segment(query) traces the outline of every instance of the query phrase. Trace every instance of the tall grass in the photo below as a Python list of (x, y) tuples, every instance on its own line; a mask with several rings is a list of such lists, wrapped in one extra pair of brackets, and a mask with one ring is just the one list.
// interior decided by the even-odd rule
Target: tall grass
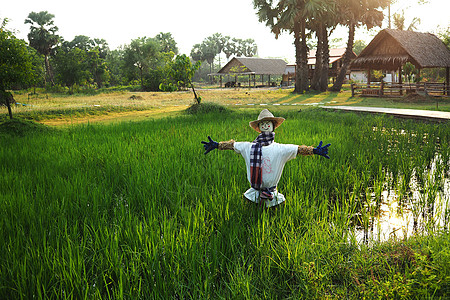
[[(400, 121), (390, 118), (326, 112), (313, 109), (300, 112), (273, 111), (287, 119), (277, 130), (276, 141), (282, 143), (317, 145), (320, 140), (332, 143), (329, 161), (318, 157), (300, 157), (286, 165), (278, 188), (288, 198), (285, 207), (267, 211), (245, 204), (241, 195), (248, 187), (243, 159), (231, 151), (215, 151), (205, 156), (200, 143), (209, 135), (216, 140), (252, 141), (257, 135), (247, 124), (257, 116), (256, 112), (213, 113), (111, 125), (83, 125), (60, 130), (27, 132), (21, 136), (1, 132), (0, 164), (0, 299), (56, 298), (161, 298), (250, 298), (303, 298), (307, 299), (381, 297), (449, 297), (450, 257), (448, 231), (441, 228), (409, 240), (386, 243), (375, 243), (369, 247), (358, 242), (351, 228), (356, 224), (369, 225), (377, 206), (367, 208), (372, 191), (379, 196), (384, 185), (399, 186), (412, 175), (412, 170), (430, 168), (437, 151), (441, 157), (439, 173), (444, 177), (449, 175), (448, 124), (437, 125)], [(407, 202), (408, 188), (402, 194)]]

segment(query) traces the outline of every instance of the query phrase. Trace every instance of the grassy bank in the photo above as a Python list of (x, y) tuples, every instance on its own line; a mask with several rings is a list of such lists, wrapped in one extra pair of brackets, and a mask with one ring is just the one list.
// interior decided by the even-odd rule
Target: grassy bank
[[(311, 299), (340, 298), (358, 299), (363, 298), (446, 298), (450, 296), (450, 263), (448, 216), (444, 227), (435, 226), (430, 208), (446, 195), (442, 194), (449, 171), (449, 126), (401, 121), (384, 117), (325, 112), (317, 109), (286, 111), (280, 107), (272, 112), (287, 119), (277, 130), (276, 142), (315, 145), (321, 140), (332, 143), (329, 161), (318, 157), (299, 157), (286, 165), (278, 188), (287, 198), (286, 207), (271, 211), (262, 211), (243, 202), (242, 194), (248, 187), (243, 159), (231, 151), (215, 151), (205, 156), (200, 142), (210, 135), (217, 140), (251, 141), (257, 136), (247, 124), (257, 116), (258, 109), (184, 116), (109, 125), (85, 125), (49, 130), (33, 127), (11, 135), (10, 130), (0, 131), (1, 146), (0, 151), (0, 236), (0, 299), (57, 298), (161, 298), (237, 298), (262, 299), (298, 298)], [(418, 215), (425, 216), (413, 239), (359, 242), (352, 228), (368, 227), (370, 218), (377, 216), (376, 204), (382, 202), (378, 190), (389, 187), (396, 190), (404, 205), (411, 205), (409, 178), (426, 174), (437, 154), (440, 158), (439, 169), (431, 182), (422, 177), (423, 202), (415, 208)], [(438, 213), (447, 217), (448, 209)]]
[[(13, 114), (19, 117), (42, 122), (52, 120), (51, 124), (63, 124), (78, 123), (88, 119), (93, 122), (97, 119), (103, 120), (102, 116), (120, 117), (120, 114), (130, 114), (135, 111), (138, 116), (148, 112), (153, 113), (172, 111), (181, 111), (194, 103), (194, 97), (191, 91), (170, 93), (158, 92), (133, 92), (125, 91), (112, 91), (91, 95), (81, 94), (71, 95), (50, 93), (30, 94), (24, 92), (15, 94), (15, 100), (21, 104), (13, 107)], [(213, 103), (232, 107), (237, 109), (248, 108), (252, 106), (266, 105), (270, 107), (283, 106), (291, 107), (293, 106), (306, 107), (322, 105), (349, 105), (420, 109), (450, 111), (450, 101), (448, 97), (436, 99), (419, 97), (389, 98), (375, 98), (351, 97), (351, 91), (345, 91), (340, 93), (330, 92), (319, 93), (311, 92), (300, 95), (292, 93), (293, 89), (255, 89), (242, 88), (238, 89), (199, 89), (198, 92), (205, 102)], [(7, 113), (6, 107), (0, 107), (0, 116), (6, 119)]]

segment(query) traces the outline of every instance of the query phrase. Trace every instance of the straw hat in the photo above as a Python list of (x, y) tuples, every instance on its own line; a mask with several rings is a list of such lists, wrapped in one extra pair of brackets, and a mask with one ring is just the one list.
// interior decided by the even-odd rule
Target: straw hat
[(274, 130), (279, 126), (280, 126), (285, 119), (281, 117), (274, 117), (272, 113), (267, 109), (263, 109), (259, 115), (257, 120), (249, 122), (249, 126), (256, 130), (257, 132), (261, 132), (258, 125), (262, 121), (272, 121), (274, 126)]

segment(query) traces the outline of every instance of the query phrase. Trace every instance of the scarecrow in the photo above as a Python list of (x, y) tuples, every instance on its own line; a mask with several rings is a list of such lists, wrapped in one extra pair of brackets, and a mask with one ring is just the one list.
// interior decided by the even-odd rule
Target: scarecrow
[(274, 117), (269, 110), (265, 109), (259, 114), (258, 119), (249, 123), (250, 127), (260, 133), (256, 139), (252, 142), (235, 142), (234, 140), (219, 142), (213, 140), (208, 136), (209, 142), (202, 141), (205, 151), (205, 155), (214, 149), (225, 150), (233, 150), (237, 153), (242, 155), (245, 161), (247, 170), (247, 178), (252, 186), (243, 194), (244, 198), (253, 203), (260, 204), (265, 203), (266, 208), (277, 206), (285, 201), (285, 196), (277, 191), (277, 185), (280, 179), (285, 163), (290, 160), (294, 159), (298, 155), (319, 155), (329, 159), (328, 152), (328, 147), (332, 144), (322, 145), (322, 140), (317, 147), (301, 145), (301, 146), (290, 144), (281, 144), (274, 142), (275, 133), (274, 130), (282, 124), (285, 119), (281, 117)]

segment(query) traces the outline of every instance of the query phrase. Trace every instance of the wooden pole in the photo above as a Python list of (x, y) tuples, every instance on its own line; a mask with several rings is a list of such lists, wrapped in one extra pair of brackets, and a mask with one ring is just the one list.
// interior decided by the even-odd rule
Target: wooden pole
[(399, 79), (400, 91), (400, 95), (403, 95), (402, 75), (402, 68), (400, 65), (399, 70)]
[(371, 69), (368, 69), (367, 84), (367, 88), (370, 88), (371, 76)]
[(446, 94), (448, 97), (450, 94), (450, 67), (446, 67), (446, 93), (443, 94)]

